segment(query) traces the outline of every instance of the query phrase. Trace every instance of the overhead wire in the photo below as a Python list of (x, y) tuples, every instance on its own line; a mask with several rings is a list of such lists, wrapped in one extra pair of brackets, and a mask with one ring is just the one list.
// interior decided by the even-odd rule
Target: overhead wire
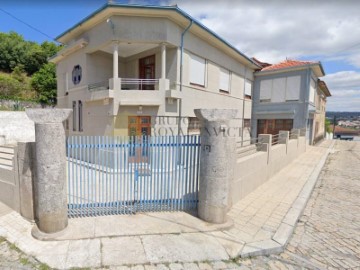
[(14, 19), (25, 25), (43, 35), (55, 42), (59, 43), (61, 42), (56, 41), (56, 39), (47, 34), (35, 27), (26, 22), (19, 18), (7, 11), (0, 7), (0, 11), (1, 11)]

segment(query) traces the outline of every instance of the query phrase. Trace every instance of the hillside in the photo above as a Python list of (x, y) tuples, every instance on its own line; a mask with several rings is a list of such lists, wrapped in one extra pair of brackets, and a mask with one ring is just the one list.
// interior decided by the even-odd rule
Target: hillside
[(20, 35), (14, 32), (4, 33), (0, 32), (0, 100), (11, 100), (34, 101), (38, 102), (44, 105), (51, 105), (56, 104), (56, 84), (55, 65), (47, 60), (60, 50), (61, 46), (51, 42), (46, 41), (40, 44), (31, 41), (27, 41)]

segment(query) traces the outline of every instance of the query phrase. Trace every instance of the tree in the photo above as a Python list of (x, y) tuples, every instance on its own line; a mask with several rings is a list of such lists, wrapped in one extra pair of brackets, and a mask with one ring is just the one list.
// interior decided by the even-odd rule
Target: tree
[(0, 33), (0, 70), (10, 73), (14, 68), (20, 64), (24, 64), (26, 52), (29, 50), (30, 44), (24, 41), (23, 37), (15, 32), (11, 32), (9, 33)]
[(47, 63), (37, 72), (33, 75), (31, 81), (31, 85), (38, 95), (38, 99), (41, 104), (46, 105), (55, 105), (56, 103), (56, 88), (57, 90), (56, 74), (55, 69), (56, 71), (55, 65), (52, 63)]

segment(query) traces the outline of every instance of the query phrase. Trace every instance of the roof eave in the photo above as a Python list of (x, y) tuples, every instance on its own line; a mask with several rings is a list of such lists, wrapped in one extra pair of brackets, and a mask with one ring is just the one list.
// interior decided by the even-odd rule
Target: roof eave
[(270, 70), (262, 70), (255, 72), (255, 76), (263, 76), (268, 75), (281, 73), (285, 72), (289, 72), (299, 70), (303, 70), (311, 68), (316, 73), (314, 69), (312, 68), (319, 67), (321, 73), (316, 74), (318, 78), (319, 77), (325, 76), (325, 73), (322, 66), (320, 62), (317, 63), (309, 64), (298, 66), (297, 66), (282, 68)]
[(204, 30), (224, 44), (241, 56), (250, 64), (251, 68), (255, 69), (262, 68), (257, 63), (236, 48), (232, 45), (223, 39), (214, 32), (199, 22), (177, 6), (155, 6), (147, 5), (149, 6), (137, 5), (133, 5), (115, 4), (107, 3), (89, 15), (69, 29), (56, 37), (56, 40), (62, 43), (66, 41), (65, 37), (77, 28), (97, 15), (108, 8), (128, 8), (149, 9), (167, 10), (174, 11), (191, 21), (199, 27)]

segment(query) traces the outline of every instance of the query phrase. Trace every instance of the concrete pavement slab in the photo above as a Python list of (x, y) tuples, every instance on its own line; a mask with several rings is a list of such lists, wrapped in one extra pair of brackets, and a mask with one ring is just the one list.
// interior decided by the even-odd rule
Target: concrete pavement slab
[(173, 234), (141, 236), (141, 237), (148, 260), (152, 263), (175, 262), (189, 262), (210, 260), (223, 260), (230, 259), (224, 248), (215, 238), (201, 233), (189, 233), (187, 234), (181, 234), (177, 235)]
[(102, 249), (101, 247), (102, 261), (103, 265), (111, 266), (122, 265), (141, 264), (150, 263), (146, 256), (140, 237), (115, 237), (113, 238), (102, 238), (101, 241)]

